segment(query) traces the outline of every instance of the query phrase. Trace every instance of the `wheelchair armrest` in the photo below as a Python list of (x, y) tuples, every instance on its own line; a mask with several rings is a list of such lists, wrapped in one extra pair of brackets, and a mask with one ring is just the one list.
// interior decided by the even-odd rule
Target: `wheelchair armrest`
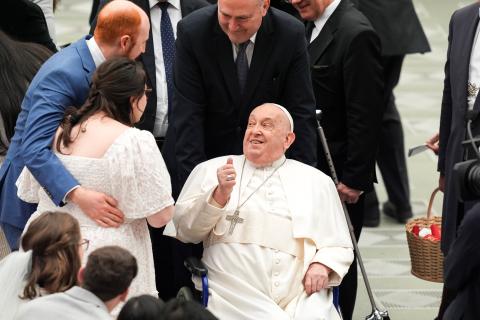
[(194, 275), (201, 277), (205, 276), (208, 274), (208, 270), (205, 266), (200, 260), (195, 257), (188, 257), (184, 262), (185, 267)]

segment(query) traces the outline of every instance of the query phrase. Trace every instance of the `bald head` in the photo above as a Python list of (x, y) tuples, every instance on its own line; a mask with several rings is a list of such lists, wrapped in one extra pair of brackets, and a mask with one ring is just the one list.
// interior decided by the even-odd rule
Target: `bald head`
[[(97, 23), (94, 33), (94, 38), (101, 47), (109, 46), (114, 48), (113, 55), (128, 56), (133, 59), (143, 52), (148, 36), (150, 27), (148, 17), (142, 9), (130, 1), (122, 0), (114, 0), (105, 5), (98, 14)], [(118, 48), (122, 46), (128, 46), (124, 50), (125, 52), (117, 52), (114, 47)], [(142, 52), (135, 52), (136, 56), (127, 51), (133, 50), (136, 44), (138, 46), (137, 50)]]

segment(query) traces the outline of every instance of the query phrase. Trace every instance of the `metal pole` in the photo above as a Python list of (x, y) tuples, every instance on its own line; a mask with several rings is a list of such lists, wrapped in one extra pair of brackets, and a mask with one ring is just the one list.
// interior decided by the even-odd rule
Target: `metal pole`
[[(364, 266), (363, 262), (358, 246), (355, 236), (354, 231), (348, 212), (345, 202), (342, 201), (342, 205), (344, 213), (347, 223), (354, 250), (356, 253), (357, 259), (367, 291), (372, 308), (372, 314), (366, 317), (366, 320), (389, 320), (388, 312), (378, 310)], [(320, 123), (321, 117), (321, 110), (316, 110), (317, 125), (317, 129), (326, 158), (329, 169), (331, 173), (331, 176), (336, 186), (339, 182), (336, 172), (330, 152), (325, 135)]]

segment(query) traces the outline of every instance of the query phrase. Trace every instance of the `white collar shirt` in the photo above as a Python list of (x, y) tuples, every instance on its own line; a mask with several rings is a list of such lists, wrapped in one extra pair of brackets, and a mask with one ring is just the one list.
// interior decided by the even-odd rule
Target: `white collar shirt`
[[(256, 33), (249, 39), (250, 41), (248, 44), (245, 52), (246, 52), (248, 64), (250, 66), (253, 55), (254, 47), (257, 33)], [(236, 61), (238, 53), (239, 47), (239, 45), (237, 44), (232, 43), (233, 55), (234, 61)]]
[(335, 0), (329, 5), (328, 5), (323, 14), (318, 18), (314, 21), (314, 26), (310, 40), (310, 43), (314, 41), (318, 36), (328, 20), (340, 3), (340, 0)]
[[(168, 127), (168, 93), (166, 76), (163, 57), (161, 33), (161, 10), (158, 3), (164, 1), (153, 0), (149, 0), (150, 12), (150, 19), (153, 42), (155, 62), (155, 70), (156, 88), (151, 88), (156, 90), (157, 100), (157, 107), (153, 133), (155, 137), (164, 137)], [(182, 18), (180, 0), (168, 0), (169, 6), (167, 10), (172, 26), (175, 39), (176, 39), (176, 28), (178, 23)]]
[(86, 40), (87, 46), (92, 56), (95, 66), (97, 67), (101, 64), (106, 60), (100, 48), (93, 37), (89, 38), (91, 39)]
[[(479, 40), (480, 22), (477, 27), (476, 33), (471, 53), (469, 67), (469, 74), (468, 85), (467, 98), (468, 106), (469, 110), (472, 110), (479, 91), (480, 85), (480, 42)], [(480, 8), (479, 10), (479, 16), (480, 14)]]

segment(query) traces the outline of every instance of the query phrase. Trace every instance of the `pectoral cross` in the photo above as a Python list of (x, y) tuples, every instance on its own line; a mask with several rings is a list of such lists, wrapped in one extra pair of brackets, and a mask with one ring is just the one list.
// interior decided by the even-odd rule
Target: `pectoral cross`
[(240, 217), (239, 216), (239, 210), (236, 210), (233, 215), (230, 215), (226, 216), (226, 220), (229, 221), (230, 221), (229, 234), (230, 235), (232, 235), (234, 230), (237, 223), (243, 223), (244, 221), (244, 219)]

